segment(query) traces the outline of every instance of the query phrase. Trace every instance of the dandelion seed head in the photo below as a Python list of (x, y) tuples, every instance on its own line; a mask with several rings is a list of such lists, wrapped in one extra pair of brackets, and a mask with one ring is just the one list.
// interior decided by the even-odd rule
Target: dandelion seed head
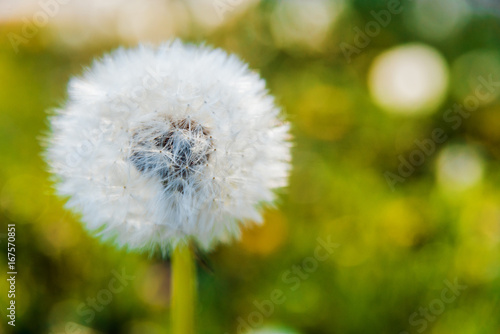
[(50, 118), (51, 129), (45, 157), (56, 180), (55, 185), (58, 194), (67, 198), (66, 207), (80, 214), (85, 227), (104, 239), (131, 250), (167, 252), (180, 243), (193, 242), (206, 251), (221, 242), (227, 242), (239, 236), (241, 225), (261, 221), (260, 208), (275, 201), (275, 189), (286, 186), (290, 167), (290, 144), (289, 125), (282, 118), (280, 110), (266, 90), (264, 81), (235, 56), (220, 50), (173, 41), (156, 48), (143, 46), (133, 49), (120, 49), (98, 60), (80, 77), (70, 80), (67, 103)]

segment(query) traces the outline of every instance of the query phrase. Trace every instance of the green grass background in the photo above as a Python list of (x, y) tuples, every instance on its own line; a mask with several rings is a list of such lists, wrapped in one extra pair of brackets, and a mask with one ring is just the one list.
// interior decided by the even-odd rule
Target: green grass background
[[(414, 140), (428, 138), (435, 127), (450, 128), (443, 123), (442, 112), (460, 101), (451, 92), (468, 78), (451, 76), (448, 96), (433, 115), (412, 117), (391, 115), (378, 108), (368, 95), (367, 74), (373, 59), (385, 50), (404, 43), (421, 42), (436, 48), (450, 64), (467, 52), (478, 51), (500, 52), (500, 20), (488, 11), (476, 13), (446, 40), (423, 39), (407, 22), (412, 3), (404, 3), (405, 11), (391, 21), (349, 65), (338, 47), (341, 42), (353, 43), (354, 28), (373, 20), (369, 11), (386, 8), (384, 1), (351, 1), (329, 30), (323, 44), (313, 48), (298, 44), (283, 45), (272, 36), (269, 17), (279, 2), (269, 0), (258, 3), (237, 17), (209, 32), (194, 24), (179, 37), (195, 42), (204, 42), (237, 54), (265, 77), (270, 89), (294, 126), (293, 170), (288, 190), (281, 192), (276, 210), (268, 210), (264, 227), (247, 230), (241, 243), (219, 247), (207, 256), (214, 272), (198, 267), (199, 286), (198, 329), (200, 333), (237, 333), (238, 318), (247, 319), (256, 309), (254, 303), (269, 299), (273, 289), (283, 290), (286, 298), (264, 322), (262, 327), (282, 328), (282, 333), (416, 333), (423, 327), (410, 324), (409, 317), (441, 296), (445, 281), (457, 279), (468, 288), (436, 318), (427, 322), (425, 333), (500, 333), (500, 104), (498, 99), (480, 108), (455, 131), (447, 129), (448, 140), (393, 192), (384, 178), (384, 171), (397, 172), (399, 155), (406, 156), (415, 149)], [(115, 39), (101, 39), (81, 49), (63, 48), (51, 30), (43, 29), (16, 53), (6, 37), (9, 32), (20, 32), (22, 22), (10, 22), (0, 25), (0, 224), (0, 268), (6, 268), (6, 225), (14, 222), (17, 227), (16, 333), (169, 333), (169, 266), (163, 260), (121, 251), (98, 241), (84, 231), (76, 216), (62, 210), (63, 201), (54, 196), (41, 152), (40, 139), (48, 128), (46, 112), (65, 100), (67, 79), (82, 72), (94, 57), (125, 43)], [(468, 144), (478, 149), (485, 167), (482, 180), (466, 191), (444, 191), (437, 181), (436, 160), (441, 150), (453, 144)], [(294, 290), (281, 276), (313, 254), (319, 237), (330, 238), (340, 247)], [(123, 270), (135, 278), (92, 318), (77, 309), (107, 287), (115, 271)], [(0, 280), (1, 332), (10, 333), (5, 316), (7, 282)]]

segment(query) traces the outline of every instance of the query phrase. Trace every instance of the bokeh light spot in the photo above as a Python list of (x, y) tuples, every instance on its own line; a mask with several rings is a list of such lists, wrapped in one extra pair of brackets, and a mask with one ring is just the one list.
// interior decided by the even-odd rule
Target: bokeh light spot
[(475, 185), (481, 181), (483, 174), (483, 161), (477, 151), (471, 147), (467, 146), (461, 146), (457, 145), (447, 147), (439, 154), (437, 166), (438, 181), (443, 188), (450, 190), (465, 190)]
[(330, 27), (343, 10), (343, 1), (315, 0), (304, 1), (300, 0), (288, 0), (286, 1), (278, 1), (271, 15), (271, 30), (276, 44), (283, 47), (300, 46), (312, 49), (320, 49), (328, 34)]
[(429, 46), (418, 44), (410, 44), (391, 49), (378, 56), (372, 63), (368, 78), (368, 83), (371, 95), (376, 105), (389, 112), (403, 114), (424, 114), (436, 111), (445, 97), (448, 84), (448, 71), (446, 62), (439, 52)]

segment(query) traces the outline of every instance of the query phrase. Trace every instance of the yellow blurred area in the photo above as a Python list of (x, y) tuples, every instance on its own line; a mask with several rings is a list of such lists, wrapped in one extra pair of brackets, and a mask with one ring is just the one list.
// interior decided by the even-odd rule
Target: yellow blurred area
[(345, 91), (340, 88), (331, 86), (321, 85), (322, 86), (313, 87), (300, 96), (294, 110), (298, 118), (297, 126), (310, 136), (322, 140), (328, 140), (332, 141), (340, 139), (349, 129), (351, 122), (352, 105)]
[(424, 205), (415, 200), (403, 200), (399, 199), (388, 203), (382, 208), (378, 216), (380, 220), (381, 224), (380, 236), (388, 242), (401, 247), (410, 247), (414, 245), (429, 232), (426, 222), (419, 207), (423, 207)]
[(166, 264), (154, 264), (145, 269), (135, 287), (142, 300), (149, 305), (160, 308), (164, 310), (170, 305), (170, 295), (171, 297), (170, 288), (171, 283), (170, 276), (170, 271)]
[(285, 218), (280, 211), (274, 210), (269, 210), (265, 212), (263, 224), (259, 225), (256, 224), (250, 227), (245, 227), (243, 230), (241, 240), (241, 246), (249, 252), (262, 255), (266, 255), (275, 252), (286, 241), (288, 234), (288, 225)]

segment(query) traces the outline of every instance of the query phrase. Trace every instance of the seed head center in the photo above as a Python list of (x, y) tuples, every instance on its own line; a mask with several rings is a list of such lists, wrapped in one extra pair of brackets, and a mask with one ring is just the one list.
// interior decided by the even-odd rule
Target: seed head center
[(138, 130), (134, 136), (135, 141), (132, 144), (132, 153), (130, 159), (133, 164), (140, 172), (159, 176), (163, 185), (167, 188), (172, 186), (175, 189), (179, 190), (180, 186), (207, 164), (210, 154), (213, 150), (213, 146), (211, 138), (207, 129), (196, 122), (188, 119), (169, 121), (169, 126), (167, 131), (156, 131), (150, 127), (146, 127)]

